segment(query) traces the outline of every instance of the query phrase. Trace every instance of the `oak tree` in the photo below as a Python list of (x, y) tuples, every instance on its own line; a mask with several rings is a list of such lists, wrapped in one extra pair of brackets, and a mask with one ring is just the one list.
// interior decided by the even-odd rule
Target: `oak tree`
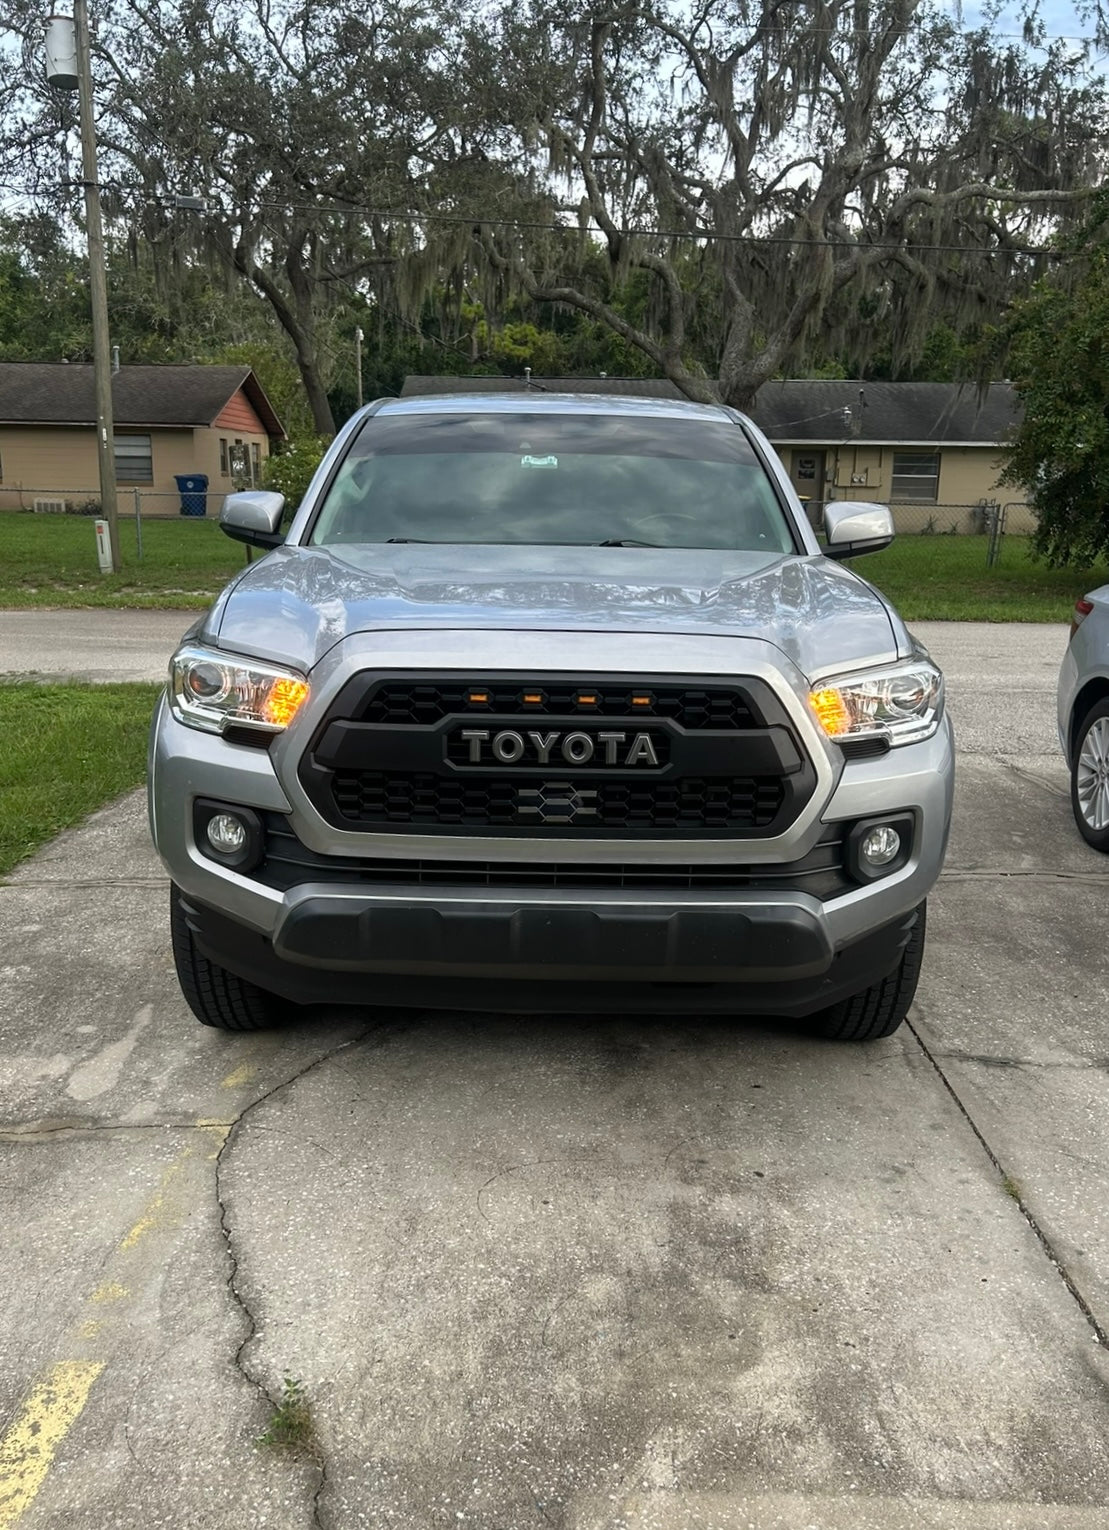
[[(577, 307), (637, 347), (687, 395), (747, 406), (763, 382), (797, 361), (818, 334), (826, 352), (845, 342), (856, 355), (865, 348), (862, 323), (896, 356), (910, 354), (941, 318), (959, 324), (991, 316), (1031, 273), (1046, 230), (1072, 215), (1097, 172), (1104, 92), (1073, 43), (1047, 40), (1033, 19), (1026, 40), (963, 29), (949, 11), (912, 0), (610, 0), (580, 16), (548, 0), (512, 1), (502, 15), (493, 54), (501, 63), (504, 93), (520, 125), (521, 205), (535, 213), (537, 189), (601, 241), (610, 261), (608, 280), (587, 279), (575, 233), (486, 223), (477, 230), (482, 250), (504, 278), (538, 299)], [(643, 322), (631, 321), (611, 298), (632, 270), (648, 277), (652, 300)], [(538, 142), (546, 153), (544, 174), (526, 148)]]

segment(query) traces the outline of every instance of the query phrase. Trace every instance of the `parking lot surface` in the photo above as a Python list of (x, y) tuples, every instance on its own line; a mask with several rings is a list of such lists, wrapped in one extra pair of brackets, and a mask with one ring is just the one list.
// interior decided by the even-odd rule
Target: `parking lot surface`
[[(788, 1029), (712, 1019), (548, 1018), (385, 1011), (312, 1013), (293, 1031), (238, 1037), (204, 1031), (187, 1013), (173, 979), (167, 936), (168, 893), (136, 793), (55, 842), (0, 886), (0, 1285), (0, 1530), (298, 1526), (399, 1530), (1102, 1530), (1109, 1516), (1109, 980), (1104, 935), (1109, 863), (1082, 845), (1072, 824), (1052, 716), (1062, 628), (917, 626), (947, 671), (961, 757), (949, 866), (929, 906), (930, 945), (912, 1021), (894, 1038), (865, 1048), (820, 1043)], [(311, 1417), (288, 1448), (259, 1443), (288, 1377), (301, 1383)]]

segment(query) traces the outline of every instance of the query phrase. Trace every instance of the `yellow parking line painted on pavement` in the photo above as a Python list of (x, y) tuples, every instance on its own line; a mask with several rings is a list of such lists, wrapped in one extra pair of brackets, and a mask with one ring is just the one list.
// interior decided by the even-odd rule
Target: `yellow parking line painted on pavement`
[(208, 1152), (206, 1156), (207, 1161), (213, 1162), (217, 1161), (222, 1151), (234, 1122), (211, 1120), (202, 1118), (196, 1121), (197, 1129), (205, 1133), (213, 1145), (213, 1150)]
[(169, 1203), (168, 1192), (173, 1182), (180, 1174), (186, 1162), (193, 1154), (193, 1147), (189, 1146), (177, 1157), (162, 1174), (159, 1187), (136, 1222), (120, 1242), (119, 1248), (124, 1251), (133, 1249), (147, 1233), (160, 1226), (171, 1221), (174, 1213)]
[[(36, 1498), (52, 1466), (56, 1450), (84, 1408), (95, 1381), (106, 1366), (103, 1361), (73, 1360), (58, 1362), (37, 1381), (0, 1442), (0, 1530), (12, 1530)], [(118, 1243), (115, 1257), (119, 1274), (135, 1267), (134, 1259), (119, 1260), (119, 1254), (130, 1254), (146, 1235), (160, 1228), (176, 1225), (184, 1213), (174, 1185), (189, 1160), (208, 1145), (207, 1159), (216, 1159), (233, 1121), (198, 1120), (198, 1137), (163, 1170), (158, 1186), (133, 1226)], [(104, 1310), (107, 1305), (124, 1302), (133, 1295), (130, 1287), (115, 1279), (105, 1279), (91, 1293), (87, 1301), (101, 1310), (79, 1321), (71, 1335), (71, 1342), (87, 1342), (97, 1338), (105, 1327), (111, 1328), (111, 1313)]]
[(116, 1282), (108, 1282), (99, 1286), (92, 1293), (89, 1300), (98, 1303), (112, 1302), (124, 1299), (131, 1294), (128, 1288)]
[(57, 1364), (35, 1386), (0, 1442), (0, 1530), (12, 1530), (34, 1500), (52, 1464), (56, 1450), (84, 1408), (93, 1385), (104, 1367), (102, 1362), (69, 1361)]
[(221, 1082), (221, 1087), (225, 1089), (233, 1089), (241, 1086), (249, 1082), (255, 1077), (257, 1070), (256, 1066), (248, 1062), (244, 1062), (236, 1069), (227, 1075)]

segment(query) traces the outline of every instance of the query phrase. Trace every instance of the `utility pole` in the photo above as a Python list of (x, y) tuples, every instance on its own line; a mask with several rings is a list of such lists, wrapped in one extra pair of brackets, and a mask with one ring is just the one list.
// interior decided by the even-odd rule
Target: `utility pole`
[(98, 177), (87, 0), (74, 0), (72, 21), (76, 59), (75, 82), (69, 61), (61, 65), (57, 57), (58, 35), (64, 37), (67, 18), (54, 16), (48, 19), (47, 82), (62, 90), (78, 89), (90, 291), (92, 315), (97, 444), (102, 514), (108, 525), (113, 573), (121, 570), (111, 385), (112, 363), (108, 315), (105, 255)]
[(363, 407), (362, 351), (363, 333), (361, 327), (356, 327), (355, 333), (356, 383), (357, 408)]

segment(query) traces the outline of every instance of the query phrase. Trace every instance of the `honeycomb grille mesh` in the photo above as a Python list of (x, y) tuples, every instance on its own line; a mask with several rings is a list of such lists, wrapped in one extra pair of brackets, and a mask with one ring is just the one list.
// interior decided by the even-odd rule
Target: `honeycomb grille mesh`
[[(671, 783), (591, 780), (587, 790), (577, 791), (568, 821), (576, 829), (683, 829), (722, 830), (755, 829), (772, 824), (783, 803), (783, 782), (773, 777), (686, 778)], [(536, 818), (528, 815), (534, 780), (510, 776), (452, 780), (429, 773), (395, 773), (352, 771), (335, 773), (332, 787), (335, 803), (344, 821), (359, 825), (437, 824), (470, 827), (535, 825)]]
[[(512, 715), (522, 717), (575, 717), (666, 718), (692, 730), (744, 730), (759, 724), (743, 693), (733, 687), (701, 687), (592, 685), (587, 681), (529, 686), (522, 683), (422, 683), (405, 681), (386, 683), (375, 690), (356, 720), (401, 726), (430, 726), (449, 716)], [(474, 692), (488, 698), (475, 704), (469, 698)], [(634, 697), (649, 697), (647, 705), (635, 703)], [(583, 695), (596, 698), (584, 704), (578, 700)], [(541, 701), (528, 701), (525, 697), (539, 695)]]

